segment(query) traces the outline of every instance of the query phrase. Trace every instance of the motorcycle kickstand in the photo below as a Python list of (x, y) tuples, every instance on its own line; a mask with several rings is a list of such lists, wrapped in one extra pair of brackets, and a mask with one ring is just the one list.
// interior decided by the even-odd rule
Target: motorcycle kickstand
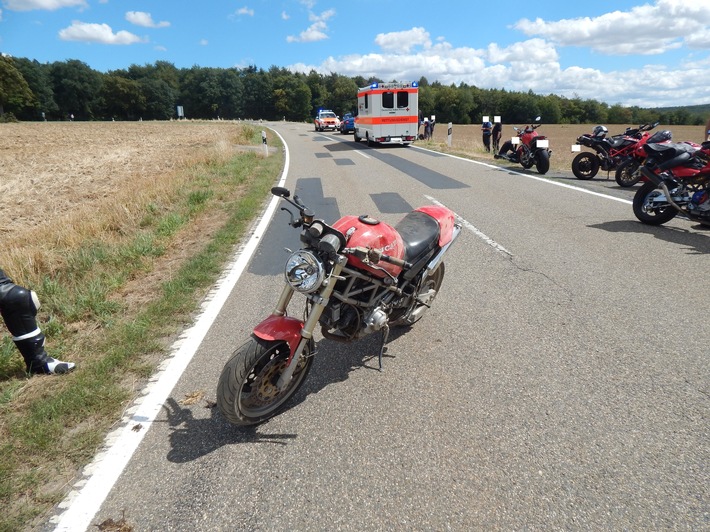
[(379, 361), (379, 371), (383, 371), (383, 356), (387, 349), (386, 344), (389, 335), (390, 329), (389, 325), (385, 324), (383, 328), (384, 332), (383, 337), (381, 348), (379, 352), (378, 363)]

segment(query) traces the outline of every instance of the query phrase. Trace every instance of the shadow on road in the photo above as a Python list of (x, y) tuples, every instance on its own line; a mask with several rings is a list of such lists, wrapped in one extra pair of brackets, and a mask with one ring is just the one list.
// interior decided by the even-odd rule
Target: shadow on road
[(653, 226), (630, 220), (624, 220), (622, 221), (613, 221), (590, 225), (589, 227), (617, 233), (630, 233), (647, 234), (664, 241), (688, 248), (688, 252), (692, 254), (710, 254), (710, 228), (704, 226), (699, 224), (693, 226), (693, 230), (689, 230), (672, 226)]
[[(251, 427), (237, 427), (230, 424), (224, 419), (213, 402), (203, 400), (201, 404), (183, 405), (170, 397), (163, 406), (170, 429), (170, 449), (166, 458), (172, 463), (186, 463), (205, 456), (225, 445), (245, 443), (263, 443), (283, 445), (297, 438), (297, 434), (288, 433), (284, 434), (262, 433), (260, 428), (266, 426), (269, 422)], [(379, 371), (378, 359), (382, 338), (382, 334), (373, 334), (359, 341), (351, 343), (341, 343), (323, 339), (318, 342), (318, 352), (309, 376), (297, 394), (287, 403), (286, 411), (303, 402), (310, 394), (316, 394), (328, 386), (346, 380), (352, 371), (366, 370)], [(391, 331), (388, 343), (405, 333), (408, 328), (398, 328)], [(198, 408), (208, 408), (211, 415), (207, 418), (195, 417), (194, 412)], [(386, 367), (387, 360), (395, 357), (384, 353), (383, 363)]]

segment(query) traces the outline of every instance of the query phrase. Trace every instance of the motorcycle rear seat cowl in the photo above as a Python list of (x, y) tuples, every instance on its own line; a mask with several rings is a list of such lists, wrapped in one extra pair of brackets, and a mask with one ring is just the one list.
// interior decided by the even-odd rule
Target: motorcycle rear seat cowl
[(439, 224), (432, 216), (420, 211), (414, 211), (409, 213), (401, 220), (397, 224), (395, 228), (400, 235), (403, 241), (405, 250), (405, 255), (404, 260), (411, 263), (415, 263), (423, 256), (431, 250), (435, 248), (438, 242), (440, 231)]

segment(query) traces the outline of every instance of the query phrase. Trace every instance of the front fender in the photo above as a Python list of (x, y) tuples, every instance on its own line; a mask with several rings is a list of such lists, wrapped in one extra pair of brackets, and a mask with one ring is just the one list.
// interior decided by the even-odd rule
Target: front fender
[(295, 351), (301, 339), (301, 331), (304, 325), (304, 322), (295, 318), (283, 316), (275, 316), (271, 315), (255, 327), (253, 333), (258, 337), (264, 340), (269, 341), (282, 340), (288, 342), (291, 354)]

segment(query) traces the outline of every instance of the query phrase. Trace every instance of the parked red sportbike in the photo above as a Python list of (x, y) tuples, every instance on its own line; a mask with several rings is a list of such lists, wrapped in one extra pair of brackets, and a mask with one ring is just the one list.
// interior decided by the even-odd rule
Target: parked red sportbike
[(606, 137), (607, 128), (601, 125), (595, 126), (591, 134), (584, 134), (576, 139), (577, 144), (590, 148), (596, 153), (587, 151), (581, 152), (574, 157), (571, 166), (573, 174), (580, 180), (588, 180), (596, 176), (600, 169), (607, 172), (614, 170), (631, 155), (640, 139), (648, 136), (648, 132), (657, 126), (658, 122), (651, 124), (641, 125), (637, 128), (627, 128), (625, 132), (611, 137)]
[(674, 144), (647, 144), (644, 148), (648, 156), (640, 171), (648, 181), (639, 188), (634, 197), (633, 204), (633, 212), (641, 222), (652, 225), (658, 225), (668, 222), (680, 213), (692, 220), (697, 221), (704, 225), (710, 225), (710, 141), (699, 145), (688, 142)]
[[(461, 227), (450, 210), (440, 206), (424, 206), (408, 214), (394, 227), (367, 216), (346, 216), (331, 225), (319, 219), (295, 196), (291, 200), (289, 189), (275, 186), (271, 192), (299, 210), (299, 217), (284, 207), (291, 217), (290, 226), (301, 229), (302, 248), (290, 255), (285, 266), (285, 285), (273, 313), (256, 326), (250, 338), (234, 352), (222, 371), (217, 388), (217, 405), (228, 421), (236, 425), (252, 425), (265, 421), (278, 413), (304, 382), (311, 368), (315, 353), (314, 330), (318, 324), (325, 339), (350, 342), (380, 330), (384, 332), (380, 354), (380, 368), (390, 326), (410, 326), (419, 320), (431, 306), (441, 287), (445, 270), (443, 257), (460, 233)], [(306, 297), (303, 319), (287, 316), (287, 307), (296, 291)]]
[[(546, 136), (539, 135), (536, 130), (541, 125), (539, 122), (541, 118), (538, 116), (533, 123), (527, 126), (523, 129), (512, 126), (518, 135), (504, 143), (498, 154), (494, 154), (494, 159), (502, 158), (512, 162), (519, 163), (526, 169), (528, 169), (535, 165), (537, 170), (540, 174), (546, 174), (550, 167), (550, 157), (552, 152), (549, 148), (549, 142)], [(514, 152), (511, 154), (507, 153), (510, 151)]]
[(615, 175), (615, 179), (618, 185), (624, 187), (630, 187), (634, 185), (645, 178), (639, 170), (643, 164), (647, 156), (645, 149), (646, 144), (656, 144), (660, 143), (667, 144), (672, 141), (672, 134), (670, 130), (657, 131), (652, 135), (644, 134), (636, 143), (629, 157), (618, 165)]

